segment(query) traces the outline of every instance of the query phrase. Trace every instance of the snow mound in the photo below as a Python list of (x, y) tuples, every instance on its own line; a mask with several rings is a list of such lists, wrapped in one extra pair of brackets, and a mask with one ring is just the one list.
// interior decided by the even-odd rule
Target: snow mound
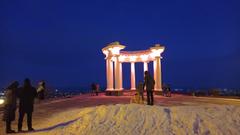
[(47, 134), (48, 135), (104, 135), (188, 135), (186, 134), (195, 135), (236, 135), (240, 133), (240, 106), (218, 105), (196, 106), (178, 106), (172, 107), (152, 106), (133, 104), (123, 105), (117, 104), (119, 105), (113, 105), (105, 106), (105, 105), (94, 107), (68, 111), (53, 116), (47, 121), (38, 125), (41, 129), (31, 134), (43, 135)]

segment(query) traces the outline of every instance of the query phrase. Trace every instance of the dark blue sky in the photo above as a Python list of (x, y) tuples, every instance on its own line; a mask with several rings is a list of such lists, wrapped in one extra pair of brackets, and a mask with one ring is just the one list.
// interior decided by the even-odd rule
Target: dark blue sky
[[(167, 0), (163, 1), (159, 0), (134, 1), (128, 0), (121, 0), (117, 1), (109, 0), (100, 0), (96, 1), (88, 0), (84, 1), (78, 0), (72, 1), (68, 0), (64, 1), (60, 0), (1, 0), (0, 7), (0, 87), (4, 87), (13, 80), (18, 80), (21, 82), (26, 77), (30, 78), (35, 82), (42, 79), (46, 80), (48, 85), (55, 87), (86, 87), (92, 82), (98, 82), (105, 87), (105, 65), (104, 56), (101, 51), (104, 46), (110, 42), (117, 41), (127, 46), (125, 50), (140, 50), (147, 49), (155, 43), (159, 43), (165, 45), (166, 49), (163, 55), (162, 67), (163, 73), (163, 81), (170, 84), (175, 87), (207, 88), (214, 87), (240, 88), (240, 50), (240, 0), (233, 0)], [(129, 87), (130, 69), (129, 63), (124, 66), (124, 87)], [(137, 63), (137, 80), (142, 80), (142, 65)]]

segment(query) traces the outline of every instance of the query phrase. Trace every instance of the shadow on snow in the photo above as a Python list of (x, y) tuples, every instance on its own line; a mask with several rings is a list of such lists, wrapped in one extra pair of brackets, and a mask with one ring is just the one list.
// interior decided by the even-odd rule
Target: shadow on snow
[(61, 123), (58, 124), (53, 126), (41, 129), (38, 129), (32, 132), (40, 132), (49, 131), (59, 127), (64, 127), (80, 119), (81, 118), (76, 118), (76, 119)]

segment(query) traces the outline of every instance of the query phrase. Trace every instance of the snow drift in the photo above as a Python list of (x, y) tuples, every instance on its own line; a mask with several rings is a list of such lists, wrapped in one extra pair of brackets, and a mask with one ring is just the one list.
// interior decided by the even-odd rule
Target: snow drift
[(64, 135), (68, 134), (75, 135), (188, 135), (186, 134), (195, 135), (236, 135), (240, 133), (240, 107), (238, 106), (221, 105), (177, 106), (172, 107), (152, 106), (133, 104), (123, 105), (117, 104), (119, 105), (100, 106), (75, 110), (70, 110), (59, 114), (55, 114), (47, 121), (38, 124), (39, 130), (30, 134), (45, 135)]

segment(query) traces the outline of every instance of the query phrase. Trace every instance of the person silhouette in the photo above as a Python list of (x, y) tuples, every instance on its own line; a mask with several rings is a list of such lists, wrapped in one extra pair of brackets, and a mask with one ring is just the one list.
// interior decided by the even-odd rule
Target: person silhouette
[(45, 83), (44, 81), (40, 81), (39, 84), (38, 88), (37, 89), (37, 93), (39, 101), (40, 100), (44, 100), (45, 98), (45, 92), (46, 88)]
[(28, 131), (33, 131), (34, 129), (32, 127), (32, 115), (34, 107), (34, 98), (37, 97), (37, 92), (35, 88), (33, 87), (32, 86), (30, 81), (28, 78), (24, 80), (24, 84), (23, 87), (20, 88), (19, 93), (19, 101), (20, 99), (19, 107), (19, 111), (18, 128), (18, 132), (22, 132), (22, 124), (25, 113), (27, 114), (27, 121)]
[(153, 105), (154, 103), (153, 91), (155, 83), (154, 79), (152, 78), (148, 71), (145, 71), (144, 74), (145, 75), (144, 78), (144, 88), (146, 85), (147, 97), (147, 104), (149, 105)]
[(15, 131), (11, 129), (11, 122), (15, 120), (15, 113), (17, 106), (17, 89), (19, 85), (20, 84), (16, 81), (14, 81), (14, 82), (10, 84), (7, 88), (5, 92), (6, 100), (4, 107), (4, 112), (3, 119), (6, 123), (6, 133), (15, 133)]
[(144, 101), (144, 86), (142, 85), (145, 85), (141, 82), (139, 82), (137, 89), (138, 92), (140, 97), (141, 97), (142, 101)]

